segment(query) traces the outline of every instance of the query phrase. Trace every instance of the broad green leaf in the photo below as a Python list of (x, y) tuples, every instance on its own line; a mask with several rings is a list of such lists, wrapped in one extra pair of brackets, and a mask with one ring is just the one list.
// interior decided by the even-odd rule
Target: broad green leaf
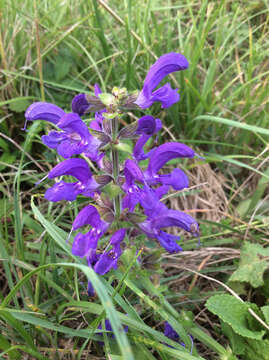
[(265, 318), (265, 320), (269, 326), (269, 305), (265, 306), (264, 305), (261, 309)]
[(225, 322), (222, 321), (221, 324), (222, 330), (225, 336), (229, 339), (233, 352), (237, 355), (243, 355), (245, 351), (246, 344), (243, 337), (234, 332), (230, 325), (229, 325)]
[(252, 339), (261, 340), (265, 332), (263, 331), (253, 331), (249, 329), (248, 320), (248, 308), (246, 304), (241, 302), (233, 296), (226, 294), (220, 295), (215, 295), (209, 298), (206, 303), (206, 307), (210, 311), (216, 315), (224, 322), (231, 326), (235, 333), (244, 337)]
[(267, 268), (269, 264), (268, 260), (262, 258), (269, 256), (269, 249), (264, 249), (261, 245), (257, 244), (253, 244), (248, 242), (245, 242), (241, 250), (241, 255), (238, 269), (233, 273), (229, 280), (230, 281), (248, 282), (255, 288), (264, 285), (263, 276), (264, 272)]
[(256, 340), (252, 339), (248, 339), (244, 359), (247, 360), (269, 360), (269, 340), (265, 339), (261, 341)]

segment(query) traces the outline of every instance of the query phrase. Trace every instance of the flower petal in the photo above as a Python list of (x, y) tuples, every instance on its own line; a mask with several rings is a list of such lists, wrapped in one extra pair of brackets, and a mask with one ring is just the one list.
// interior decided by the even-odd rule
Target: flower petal
[(46, 199), (50, 201), (55, 202), (63, 200), (71, 201), (75, 200), (77, 196), (80, 192), (77, 187), (76, 184), (78, 183), (67, 183), (63, 181), (60, 181), (52, 186), (52, 187), (46, 190), (45, 195), (44, 195)]
[(189, 185), (189, 181), (187, 175), (180, 169), (176, 168), (169, 174), (165, 174), (159, 175), (159, 181), (164, 185), (170, 185), (176, 190), (181, 190), (188, 187)]
[(55, 130), (51, 131), (50, 131), (48, 135), (43, 135), (41, 138), (43, 143), (50, 148), (56, 149), (59, 144), (66, 138), (66, 136), (63, 132), (53, 131)]
[(142, 171), (139, 167), (136, 162), (130, 159), (125, 160), (124, 173), (126, 180), (127, 185), (131, 185), (134, 184), (135, 181), (138, 181), (142, 183), (144, 182), (144, 176)]
[(195, 152), (185, 144), (174, 142), (169, 142), (161, 145), (157, 148), (155, 150), (150, 157), (149, 163), (148, 166), (148, 172), (151, 174), (156, 174), (163, 166), (165, 164), (169, 161), (176, 158), (191, 158), (195, 156)]
[(152, 94), (151, 98), (150, 98), (152, 103), (156, 102), (154, 101), (161, 102), (162, 106), (162, 108), (167, 108), (178, 102), (180, 98), (180, 96), (178, 92), (178, 89), (172, 89), (170, 84), (168, 83), (166, 84), (155, 91)]
[(70, 158), (73, 155), (77, 154), (81, 154), (86, 148), (87, 147), (78, 142), (73, 142), (69, 140), (71, 139), (66, 139), (59, 144), (57, 148), (57, 151), (59, 155), (66, 159)]
[(76, 230), (81, 227), (86, 225), (90, 225), (95, 228), (97, 229), (101, 228), (102, 221), (99, 214), (97, 210), (94, 206), (90, 205), (84, 207), (78, 214), (75, 219), (72, 226), (72, 230)]
[(143, 91), (149, 96), (162, 80), (166, 76), (171, 73), (182, 70), (187, 69), (189, 64), (186, 58), (181, 54), (172, 52), (163, 55), (152, 65), (146, 77), (144, 82)]
[(63, 116), (57, 125), (60, 128), (65, 131), (74, 136), (74, 140), (81, 141), (82, 145), (86, 145), (89, 143), (91, 136), (91, 134), (90, 134), (87, 126), (81, 119), (77, 114), (72, 113), (68, 113)]
[(121, 229), (115, 232), (112, 236), (110, 240), (110, 245), (114, 245), (118, 244), (122, 241), (123, 241), (124, 238), (126, 233), (126, 229), (124, 228), (122, 229)]
[(90, 248), (95, 249), (96, 249), (97, 243), (96, 238), (93, 233), (90, 230), (89, 232), (85, 234), (79, 233), (75, 236), (72, 246), (72, 254), (76, 256), (82, 257), (86, 256), (89, 251)]
[(97, 96), (102, 93), (101, 89), (99, 85), (99, 84), (96, 83), (94, 86), (94, 92), (95, 96), (99, 97)]
[(86, 161), (82, 159), (69, 159), (62, 162), (57, 165), (49, 172), (48, 177), (49, 178), (51, 179), (60, 176), (66, 175), (70, 175), (85, 183), (86, 181), (90, 179), (92, 175), (88, 165)]
[(29, 106), (25, 113), (25, 117), (27, 121), (42, 120), (48, 121), (57, 124), (61, 118), (61, 117), (65, 115), (65, 113), (62, 109), (57, 106), (56, 105), (45, 102), (35, 102)]
[(77, 94), (72, 100), (72, 111), (73, 113), (77, 113), (80, 117), (81, 116), (90, 108), (91, 104), (87, 101), (86, 94)]
[(152, 222), (152, 226), (155, 228), (159, 229), (167, 227), (174, 226), (179, 227), (189, 232), (193, 233), (198, 234), (199, 230), (199, 227), (196, 221), (189, 215), (183, 212), (178, 211), (174, 210), (168, 210), (167, 212), (160, 216), (153, 219)]
[(159, 241), (161, 246), (169, 252), (171, 253), (175, 253), (184, 250), (175, 242), (180, 239), (180, 237), (172, 235), (162, 231), (160, 231), (160, 233), (156, 236)]
[(140, 134), (152, 135), (154, 134), (161, 129), (162, 125), (161, 121), (160, 119), (156, 119), (152, 116), (148, 115), (145, 115), (138, 120), (138, 127), (136, 131), (136, 134), (142, 135)]
[(110, 271), (112, 268), (116, 269), (118, 260), (122, 252), (120, 246), (120, 244), (115, 244), (112, 250), (103, 253), (97, 262), (94, 267), (94, 271), (99, 274), (103, 275)]

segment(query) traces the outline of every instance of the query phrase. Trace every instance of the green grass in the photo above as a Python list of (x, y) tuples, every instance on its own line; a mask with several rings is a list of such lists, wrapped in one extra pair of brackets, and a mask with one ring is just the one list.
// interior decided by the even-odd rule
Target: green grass
[[(0, 50), (1, 58), (0, 109), (0, 285), (0, 359), (22, 359), (26, 353), (30, 359), (70, 359), (103, 358), (102, 347), (107, 359), (235, 359), (236, 353), (230, 354), (233, 341), (224, 334), (219, 322), (204, 311), (203, 300), (214, 293), (221, 293), (224, 289), (201, 277), (197, 283), (190, 271), (176, 268), (182, 262), (181, 258), (167, 258), (155, 249), (145, 251), (141, 267), (135, 260), (135, 253), (123, 261), (118, 271), (100, 278), (70, 253), (70, 245), (65, 243), (73, 219), (82, 203), (51, 205), (42, 198), (47, 185), (46, 181), (34, 188), (35, 182), (43, 177), (56, 160), (54, 152), (46, 149), (39, 139), (47, 126), (39, 123), (28, 124), (28, 133), (21, 132), (24, 121), (24, 111), (31, 102), (43, 99), (55, 103), (69, 111), (71, 98), (79, 92), (92, 91), (95, 83), (99, 83), (103, 91), (109, 91), (115, 86), (126, 87), (130, 90), (141, 89), (147, 71), (156, 58), (169, 51), (182, 52), (190, 62), (189, 70), (172, 75), (171, 85), (180, 89), (181, 101), (166, 112), (156, 105), (146, 112), (162, 119), (167, 129), (162, 133), (161, 142), (173, 138), (194, 147), (213, 171), (208, 176), (208, 182), (214, 173), (223, 175), (223, 188), (227, 201), (222, 216), (209, 220), (199, 213), (202, 239), (201, 257), (190, 257), (190, 267), (227, 283), (230, 274), (238, 267), (238, 260), (216, 254), (201, 267), (204, 247), (212, 247), (238, 249), (246, 240), (266, 246), (268, 239), (268, 62), (267, 56), (269, 15), (266, 1), (190, 0), (164, 2), (159, 0), (137, 1), (81, 1), (61, 0), (27, 1), (1, 0), (0, 5), (1, 27)], [(230, 285), (246, 300), (251, 301), (260, 307), (266, 305), (269, 285), (265, 275), (265, 285), (257, 289), (237, 284)], [(163, 335), (163, 322), (168, 320), (180, 334), (186, 345), (186, 349)], [(113, 342), (107, 333), (102, 339), (98, 327), (106, 318), (110, 319), (115, 337)], [(98, 296), (90, 301), (86, 292), (87, 279), (93, 280)], [(195, 239), (183, 243), (184, 250), (194, 252), (198, 250)], [(184, 164), (188, 171), (196, 170), (199, 164)], [(190, 193), (195, 202), (204, 189)], [(170, 199), (172, 205), (185, 200), (183, 196)], [(190, 355), (191, 342), (189, 334), (194, 337), (194, 350)], [(130, 331), (126, 335), (122, 325), (128, 325)], [(190, 282), (194, 280), (194, 287), (189, 291)], [(216, 265), (206, 264), (214, 258)], [(104, 341), (104, 347), (98, 345), (98, 340)]]

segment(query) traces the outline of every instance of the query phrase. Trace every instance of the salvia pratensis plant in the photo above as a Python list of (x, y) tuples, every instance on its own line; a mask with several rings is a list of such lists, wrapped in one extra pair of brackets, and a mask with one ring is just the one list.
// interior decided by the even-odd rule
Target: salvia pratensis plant
[[(141, 91), (129, 94), (126, 89), (113, 88), (111, 94), (103, 93), (96, 83), (93, 95), (79, 94), (72, 99), (72, 112), (67, 113), (54, 104), (43, 102), (33, 103), (25, 113), (26, 121), (45, 120), (56, 126), (59, 130), (52, 130), (46, 135), (42, 136), (43, 143), (50, 148), (55, 149), (64, 160), (55, 166), (46, 176), (50, 179), (56, 179), (60, 177), (71, 176), (77, 180), (72, 182), (58, 181), (44, 193), (48, 201), (57, 202), (62, 200), (73, 201), (80, 195), (90, 198), (89, 204), (78, 212), (73, 223), (71, 232), (76, 232), (72, 246), (72, 254), (86, 259), (88, 264), (96, 273), (103, 275), (116, 268), (122, 252), (124, 239), (144, 234), (149, 238), (156, 239), (165, 250), (173, 254), (182, 250), (178, 242), (180, 238), (165, 231), (167, 227), (178, 227), (198, 237), (199, 229), (197, 222), (189, 215), (183, 212), (170, 209), (161, 201), (170, 189), (179, 190), (189, 187), (188, 177), (179, 167), (164, 175), (161, 170), (168, 161), (177, 158), (192, 158), (197, 155), (193, 150), (184, 144), (176, 142), (170, 142), (154, 147), (149, 151), (144, 150), (146, 143), (162, 129), (161, 120), (149, 115), (143, 116), (137, 121), (120, 129), (120, 120), (124, 112), (148, 108), (156, 102), (160, 102), (163, 108), (168, 108), (180, 100), (178, 89), (172, 89), (169, 83), (157, 88), (162, 79), (170, 73), (187, 69), (189, 63), (183, 55), (176, 53), (168, 53), (160, 57), (151, 67), (146, 77)], [(98, 247), (99, 240), (106, 234), (110, 235), (110, 240), (103, 250)], [(82, 117), (86, 118), (88, 113), (94, 113), (95, 117), (87, 127)], [(121, 161), (118, 154), (123, 151), (127, 151), (128, 157)], [(93, 287), (89, 282), (88, 293), (93, 295)], [(91, 229), (85, 233), (81, 231), (86, 226)], [(130, 151), (130, 140), (136, 144)], [(91, 168), (98, 169), (98, 173), (93, 173)]]

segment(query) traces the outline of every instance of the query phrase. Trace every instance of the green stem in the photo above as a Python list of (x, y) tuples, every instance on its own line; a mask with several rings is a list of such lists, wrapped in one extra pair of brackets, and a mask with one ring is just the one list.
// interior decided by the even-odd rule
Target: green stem
[[(119, 156), (118, 151), (113, 145), (112, 148), (112, 159), (113, 175), (115, 183), (118, 184), (119, 168)], [(118, 220), (121, 212), (121, 196), (117, 195), (114, 200), (114, 208), (116, 220)], [(118, 121), (117, 117), (116, 117), (112, 119), (111, 124), (112, 136), (112, 140), (114, 143), (116, 139), (118, 134)]]

